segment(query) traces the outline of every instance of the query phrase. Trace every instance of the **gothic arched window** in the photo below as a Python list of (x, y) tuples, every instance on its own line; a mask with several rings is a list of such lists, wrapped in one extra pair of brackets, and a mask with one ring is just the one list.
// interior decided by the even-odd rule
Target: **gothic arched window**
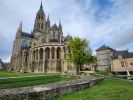
[(41, 48), (39, 52), (40, 58), (41, 59), (43, 59), (43, 49)]
[(38, 16), (38, 19), (40, 19), (40, 16)]
[(36, 50), (36, 60), (38, 60), (38, 50)]
[(35, 49), (33, 52), (33, 60), (35, 60)]
[(61, 50), (58, 46), (57, 51), (57, 59), (60, 59), (61, 57)]
[(43, 16), (40, 18), (43, 19)]
[(22, 40), (21, 43), (21, 49), (25, 49), (29, 47), (29, 45), (27, 41), (28, 40)]
[(52, 59), (54, 59), (54, 54), (55, 50), (53, 46), (52, 48)]
[(46, 39), (45, 36), (42, 40), (42, 43), (46, 43)]
[(38, 31), (40, 28), (40, 24), (38, 22), (37, 27)]
[(45, 59), (49, 59), (50, 57), (50, 49), (47, 47), (45, 50)]
[(41, 25), (41, 29), (43, 29), (43, 22)]

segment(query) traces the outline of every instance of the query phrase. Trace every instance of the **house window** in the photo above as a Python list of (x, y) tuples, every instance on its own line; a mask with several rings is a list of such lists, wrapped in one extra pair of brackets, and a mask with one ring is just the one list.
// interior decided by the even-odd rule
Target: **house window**
[(121, 62), (121, 66), (124, 67), (125, 67), (125, 63), (123, 62)]

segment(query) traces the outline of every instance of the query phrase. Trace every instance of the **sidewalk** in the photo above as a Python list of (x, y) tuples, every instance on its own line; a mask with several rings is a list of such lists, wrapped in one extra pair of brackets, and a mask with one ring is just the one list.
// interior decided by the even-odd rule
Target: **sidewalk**
[(97, 74), (99, 73), (93, 73), (99, 76), (101, 76), (108, 79), (113, 79), (122, 80), (130, 82), (133, 82), (133, 80), (124, 79), (111, 76), (107, 75)]

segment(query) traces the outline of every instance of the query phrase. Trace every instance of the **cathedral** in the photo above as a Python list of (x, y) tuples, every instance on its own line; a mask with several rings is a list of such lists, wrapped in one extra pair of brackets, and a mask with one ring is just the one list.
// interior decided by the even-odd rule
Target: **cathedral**
[(44, 13), (42, 2), (37, 13), (36, 14), (33, 31), (31, 33), (27, 33), (22, 30), (22, 21), (20, 24), (16, 33), (15, 39), (13, 43), (13, 47), (12, 54), (11, 58), (10, 63), (11, 70), (15, 71), (24, 72), (34, 72), (39, 73), (37, 72), (44, 73), (53, 73), (60, 72), (62, 73), (67, 71), (68, 72), (75, 72), (75, 68), (73, 63), (71, 63), (67, 62), (67, 58), (68, 58), (66, 54), (71, 52), (67, 45), (67, 42), (70, 38), (70, 36), (68, 36), (64, 37), (63, 34), (61, 22), (59, 20), (59, 25), (53, 24), (55, 25), (50, 25), (50, 20), (48, 15), (46, 19), (45, 11)]

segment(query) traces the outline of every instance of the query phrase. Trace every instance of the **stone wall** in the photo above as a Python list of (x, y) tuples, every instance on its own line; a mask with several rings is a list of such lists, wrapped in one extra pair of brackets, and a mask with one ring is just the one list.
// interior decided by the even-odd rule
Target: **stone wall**
[(102, 78), (83, 77), (75, 80), (65, 82), (51, 83), (53, 84), (41, 85), (37, 86), (27, 87), (12, 89), (6, 89), (0, 90), (0, 100), (52, 100), (55, 98), (53, 97), (61, 96), (65, 94), (70, 93), (76, 91), (78, 91), (82, 89), (87, 88), (96, 84), (102, 81), (104, 79)]
[(108, 70), (110, 63), (110, 55), (112, 54), (112, 50), (108, 49), (105, 50), (97, 51), (96, 56), (97, 54), (97, 70)]

